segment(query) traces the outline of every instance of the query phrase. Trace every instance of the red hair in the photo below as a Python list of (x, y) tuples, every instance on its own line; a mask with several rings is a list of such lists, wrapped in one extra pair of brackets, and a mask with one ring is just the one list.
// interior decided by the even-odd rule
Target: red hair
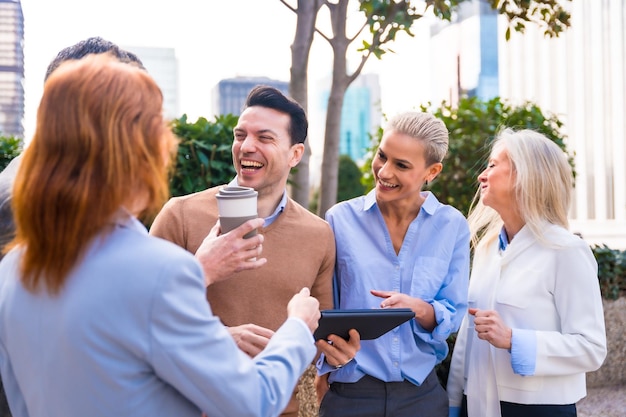
[(60, 291), (70, 271), (80, 259), (88, 244), (110, 224), (124, 204), (135, 203), (141, 198), (141, 217), (156, 214), (168, 196), (167, 169), (176, 141), (162, 117), (162, 94), (155, 82), (144, 70), (127, 63), (122, 63), (104, 53), (63, 64), (47, 80), (38, 112), (36, 130), (32, 141), (25, 151), (14, 188), (13, 208), (16, 224), (16, 236), (9, 247), (24, 247), (21, 262), (22, 281), (25, 287), (35, 292), (43, 283), (47, 291), (53, 294)]

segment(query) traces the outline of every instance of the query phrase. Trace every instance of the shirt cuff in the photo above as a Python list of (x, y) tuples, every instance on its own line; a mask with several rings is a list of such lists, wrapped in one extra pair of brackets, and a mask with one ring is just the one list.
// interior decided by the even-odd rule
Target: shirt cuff
[(320, 376), (330, 372), (332, 372), (340, 369), (328, 364), (325, 360), (325, 354), (321, 353), (316, 363), (317, 371), (318, 375)]
[(459, 417), (460, 415), (461, 407), (449, 407), (449, 417)]
[(452, 323), (450, 311), (441, 303), (435, 300), (430, 302), (434, 310), (436, 325), (431, 334), (433, 339), (439, 341), (446, 341), (447, 339), (452, 333), (454, 331)]
[(529, 376), (534, 375), (536, 366), (536, 352), (537, 346), (536, 333), (534, 330), (518, 329), (512, 329), (511, 350), (511, 363), (514, 373), (524, 376)]

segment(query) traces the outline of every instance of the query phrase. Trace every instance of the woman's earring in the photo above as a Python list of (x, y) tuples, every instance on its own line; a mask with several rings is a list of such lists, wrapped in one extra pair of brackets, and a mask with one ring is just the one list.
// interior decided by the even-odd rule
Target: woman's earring
[(427, 178), (425, 181), (425, 186), (428, 186), (429, 182)]

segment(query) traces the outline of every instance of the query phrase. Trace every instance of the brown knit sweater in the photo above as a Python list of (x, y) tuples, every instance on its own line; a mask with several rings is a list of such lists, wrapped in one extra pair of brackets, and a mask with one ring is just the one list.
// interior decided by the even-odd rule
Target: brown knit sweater
[[(321, 309), (332, 308), (332, 277), (335, 260), (335, 243), (331, 229), (326, 222), (308, 211), (291, 199), (288, 199), (285, 209), (271, 225), (258, 231), (264, 236), (262, 257), (267, 258), (267, 263), (259, 269), (239, 272), (228, 279), (211, 285), (207, 290), (207, 296), (213, 312), (227, 327), (251, 323), (271, 329), (276, 331), (287, 318), (286, 307), (292, 296), (304, 287), (311, 288), (311, 294), (319, 300)], [(150, 230), (150, 234), (170, 240), (194, 254), (218, 219), (217, 201), (215, 197), (219, 187), (186, 196), (172, 198), (164, 207), (155, 220)], [(282, 416), (297, 416), (298, 405), (294, 395)]]

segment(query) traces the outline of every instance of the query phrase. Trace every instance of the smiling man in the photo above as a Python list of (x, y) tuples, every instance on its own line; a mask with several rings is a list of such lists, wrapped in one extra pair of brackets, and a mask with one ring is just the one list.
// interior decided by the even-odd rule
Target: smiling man
[[(287, 196), (286, 187), (290, 170), (299, 163), (303, 154), (308, 125), (305, 113), (299, 104), (283, 95), (278, 89), (259, 85), (250, 92), (234, 133), (232, 152), (237, 176), (230, 184), (255, 188), (258, 193), (258, 219), (248, 221), (238, 228), (220, 235), (216, 194), (219, 186), (186, 196), (172, 198), (164, 207), (153, 223), (150, 233), (171, 241), (194, 253), (203, 266), (207, 280), (207, 297), (213, 311), (229, 329), (240, 349), (254, 357), (264, 348), (275, 331), (286, 318), (286, 306), (292, 295), (307, 286), (320, 303), (320, 309), (332, 308), (332, 277), (335, 259), (334, 237), (328, 223), (304, 208)], [(299, 411), (295, 393), (283, 416), (296, 416)], [(242, 237), (257, 227), (259, 234), (247, 240)]]

